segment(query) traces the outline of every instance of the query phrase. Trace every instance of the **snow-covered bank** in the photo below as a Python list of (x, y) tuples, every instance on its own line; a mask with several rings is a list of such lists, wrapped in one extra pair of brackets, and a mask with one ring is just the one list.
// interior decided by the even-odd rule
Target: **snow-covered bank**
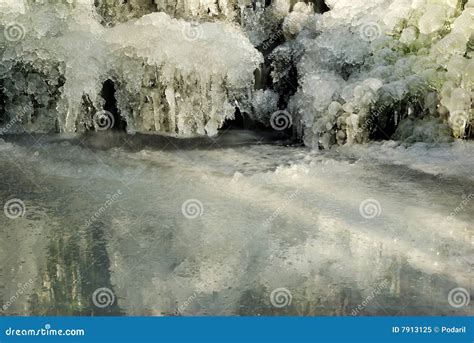
[[(473, 145), (448, 144), (437, 147), (392, 147), (388, 144), (374, 144), (347, 151), (311, 152), (307, 149), (260, 144), (258, 137), (232, 132), (217, 139), (194, 141), (163, 140), (162, 144), (137, 137), (118, 136), (109, 141), (101, 133), (85, 137), (34, 136), (8, 137), (9, 143), (0, 143), (0, 157), (4, 182), (0, 184), (0, 199), (20, 198), (26, 205), (25, 219), (11, 220), (1, 215), (0, 229), (11, 238), (2, 244), (21, 246), (28, 243), (18, 238), (31, 221), (36, 228), (48, 227), (50, 232), (36, 235), (37, 247), (46, 247), (46, 261), (37, 261), (39, 254), (17, 256), (2, 268), (7, 279), (25, 283), (29, 275), (21, 271), (39, 268), (33, 294), (41, 294), (29, 309), (12, 306), (7, 313), (28, 313), (40, 309), (50, 313), (88, 314), (98, 310), (90, 300), (94, 290), (104, 287), (111, 289), (121, 311), (129, 315), (174, 314), (186, 315), (287, 314), (314, 315), (350, 315), (376, 289), (377, 296), (356, 313), (363, 315), (472, 315), (472, 307), (453, 308), (447, 296), (452, 289), (460, 287), (470, 290), (472, 263), (473, 208), (465, 196), (474, 193), (470, 158), (473, 154)], [(274, 307), (271, 296), (278, 289), (292, 301), (284, 307)], [(460, 164), (453, 174), (447, 167), (448, 156), (456, 156)]]

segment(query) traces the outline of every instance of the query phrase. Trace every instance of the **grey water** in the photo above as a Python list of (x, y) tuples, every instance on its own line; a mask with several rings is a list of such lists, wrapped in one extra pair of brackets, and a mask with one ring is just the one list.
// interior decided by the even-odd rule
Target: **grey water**
[[(461, 306), (454, 304), (449, 292), (459, 288), (472, 291), (474, 201), (468, 196), (474, 193), (472, 170), (458, 173), (428, 171), (439, 163), (434, 149), (421, 169), (407, 162), (392, 162), (384, 156), (367, 158), (355, 151), (335, 150), (317, 152), (266, 136), (244, 131), (229, 131), (215, 138), (183, 139), (104, 132), (85, 135), (28, 135), (4, 136), (0, 144), (0, 203), (6, 207), (0, 215), (0, 305), (2, 315), (276, 315), (473, 315), (472, 304), (467, 298)], [(9, 213), (6, 204), (11, 200), (21, 200), (20, 213)], [(380, 153), (376, 146), (364, 147), (375, 156)], [(468, 144), (465, 157), (472, 156), (473, 146)]]

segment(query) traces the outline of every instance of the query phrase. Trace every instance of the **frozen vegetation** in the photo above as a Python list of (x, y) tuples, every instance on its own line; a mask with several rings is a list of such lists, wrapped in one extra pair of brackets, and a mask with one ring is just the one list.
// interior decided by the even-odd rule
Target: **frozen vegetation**
[[(285, 0), (248, 2), (244, 0), (136, 0), (127, 2), (80, 0), (49, 1), (31, 0), (0, 0), (1, 46), (2, 121), (10, 130), (79, 132), (111, 126), (118, 121), (124, 122), (128, 132), (156, 132), (183, 135), (215, 135), (226, 119), (233, 119), (237, 108), (255, 120), (273, 128), (272, 113), (281, 111), (288, 116), (296, 134), (309, 146), (326, 148), (334, 144), (364, 142), (374, 138), (393, 138), (406, 141), (448, 141), (450, 137), (465, 138), (471, 135), (474, 70), (473, 60), (474, 0), (379, 0), (375, 1), (355, 0), (300, 2)], [(119, 117), (104, 111), (103, 84), (108, 80), (113, 82)]]

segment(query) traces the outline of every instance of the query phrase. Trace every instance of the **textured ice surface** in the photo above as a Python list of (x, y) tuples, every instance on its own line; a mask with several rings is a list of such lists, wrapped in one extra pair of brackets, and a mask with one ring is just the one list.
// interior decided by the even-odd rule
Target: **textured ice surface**
[[(107, 0), (98, 1), (82, 0), (58, 2), (1, 0), (0, 22), (2, 26), (0, 78), (5, 100), (0, 103), (8, 115), (1, 124), (10, 131), (25, 128), (30, 131), (83, 131), (93, 128), (98, 129), (97, 119), (103, 119), (102, 85), (109, 79), (114, 84), (120, 117), (129, 132), (157, 132), (183, 135), (204, 134), (213, 135), (226, 119), (232, 118), (235, 107), (268, 125), (272, 110), (285, 110), (293, 115), (292, 122), (298, 134), (303, 131), (304, 141), (309, 146), (326, 148), (334, 144), (359, 143), (374, 138), (394, 138), (407, 141), (445, 142), (452, 137), (463, 138), (472, 135), (474, 66), (473, 62), (474, 2), (457, 0), (355, 0), (327, 1), (330, 11), (320, 15), (321, 1), (307, 3), (287, 0), (264, 1), (138, 0), (123, 2)], [(267, 59), (261, 71), (262, 56), (255, 47), (259, 48)]]
[[(472, 255), (474, 186), (472, 158), (474, 146), (471, 142), (438, 145), (418, 144), (406, 148), (394, 142), (347, 147), (318, 154), (306, 149), (257, 144), (262, 138), (234, 132), (233, 136), (196, 140), (169, 140), (158, 137), (128, 137), (99, 133), (91, 136), (74, 138), (37, 136), (9, 137), (10, 143), (0, 143), (1, 176), (0, 199), (21, 198), (26, 206), (25, 216), (14, 221), (0, 215), (0, 279), (6, 283), (1, 289), (0, 303), (14, 294), (18, 284), (33, 278), (34, 286), (6, 313), (11, 314), (116, 314), (114, 306), (99, 310), (90, 298), (95, 289), (107, 287), (114, 293), (118, 310), (129, 315), (350, 315), (376, 288), (380, 293), (365, 305), (360, 315), (472, 315), (472, 307), (453, 308), (448, 303), (448, 292), (458, 286), (472, 291)], [(293, 301), (280, 309), (271, 305), (271, 292), (286, 287)], [(193, 199), (196, 212), (183, 210), (183, 205)], [(370, 198), (376, 211), (360, 206)], [(86, 222), (95, 213), (100, 213), (91, 225)], [(112, 204), (102, 211), (98, 210), (112, 198)]]
[[(301, 116), (305, 129), (305, 140), (309, 145), (327, 147), (335, 143), (356, 142), (366, 141), (375, 132), (391, 136), (390, 128), (397, 127), (401, 120), (407, 122), (400, 128), (411, 131), (418, 126), (428, 132), (422, 140), (443, 140), (446, 130), (440, 129), (432, 130), (432, 121), (420, 120), (425, 117), (436, 118), (439, 123), (446, 123), (455, 137), (464, 137), (472, 117), (473, 65), (472, 39), (474, 31), (474, 1), (409, 1), (405, 0), (351, 1), (327, 1), (332, 10), (309, 21), (304, 32), (296, 38), (304, 47), (305, 52), (298, 65), (298, 72), (301, 88), (294, 97), (291, 106), (293, 112)], [(399, 136), (409, 136), (415, 140), (416, 135), (401, 132)]]
[(104, 100), (101, 96), (103, 84), (106, 80), (114, 81), (120, 117), (126, 122), (128, 132), (159, 132), (184, 135), (199, 134), (214, 135), (225, 119), (234, 116), (235, 101), (245, 102), (249, 88), (253, 86), (254, 79), (253, 72), (260, 66), (261, 56), (236, 25), (223, 23), (209, 23), (197, 24), (174, 19), (163, 13), (155, 13), (109, 28), (103, 27), (91, 3), (87, 1), (75, 2), (71, 5), (39, 3), (11, 6), (3, 0), (2, 6), (9, 10), (0, 12), (0, 23), (4, 24), (6, 34), (2, 36), (2, 66), (0, 73), (6, 98), (7, 121), (14, 121), (31, 131), (51, 131), (58, 127), (60, 131), (72, 132), (85, 130), (98, 124), (94, 120), (103, 108)]

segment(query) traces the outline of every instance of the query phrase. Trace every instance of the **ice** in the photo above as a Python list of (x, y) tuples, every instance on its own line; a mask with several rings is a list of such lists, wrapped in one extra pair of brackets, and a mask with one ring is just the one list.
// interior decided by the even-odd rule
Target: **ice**
[[(26, 204), (26, 215), (19, 221), (0, 216), (0, 271), (5, 282), (0, 299), (5, 301), (23, 283), (32, 278), (36, 284), (6, 313), (26, 315), (40, 313), (79, 315), (104, 314), (151, 315), (351, 315), (354, 308), (377, 286), (383, 284), (382, 292), (359, 315), (471, 315), (470, 307), (455, 308), (448, 305), (448, 292), (455, 287), (470, 288), (472, 259), (473, 142), (401, 145), (393, 141), (341, 147), (320, 153), (301, 147), (287, 147), (261, 143), (262, 136), (232, 131), (216, 138), (188, 141), (138, 135), (130, 136), (102, 132), (82, 137), (31, 135), (8, 137), (0, 145), (1, 166), (0, 198), (10, 199), (14, 182), (15, 192)], [(96, 309), (90, 295), (100, 287), (108, 287), (114, 293), (118, 308)], [(291, 306), (276, 308), (271, 305), (271, 292), (285, 287), (293, 297)], [(183, 203), (197, 199), (201, 215), (191, 218), (183, 214)], [(375, 199), (380, 207), (372, 218), (360, 208), (366, 199)], [(95, 212), (102, 213), (92, 226), (86, 222)], [(110, 199), (115, 201), (104, 211), (99, 210)]]
[[(83, 0), (58, 2), (1, 0), (0, 20), (3, 29), (0, 72), (5, 100), (2, 125), (10, 130), (81, 132), (106, 126), (125, 127), (129, 133), (150, 132), (185, 136), (214, 135), (226, 120), (234, 117), (236, 108), (271, 128), (270, 117), (274, 110), (286, 111), (293, 116), (292, 122), (304, 142), (315, 148), (366, 142), (373, 139), (403, 137), (409, 140), (445, 141), (451, 138), (468, 138), (472, 133), (472, 91), (474, 79), (472, 56), (472, 35), (474, 31), (474, 1), (448, 0), (356, 0), (326, 1), (329, 11), (322, 14), (323, 2), (220, 0), (137, 0), (124, 2)], [(104, 84), (113, 84), (117, 113), (105, 112)]]
[[(253, 87), (254, 79), (253, 72), (260, 67), (261, 56), (235, 26), (218, 23), (205, 23), (198, 25), (172, 19), (163, 13), (155, 13), (143, 17), (132, 24), (128, 23), (116, 26), (105, 34), (105, 39), (113, 51), (119, 53), (117, 62), (123, 80), (117, 81), (126, 85), (126, 89), (119, 89), (118, 101), (122, 112), (129, 113), (134, 131), (162, 131), (189, 135), (193, 133), (214, 135), (226, 119), (233, 117), (235, 110), (234, 100), (244, 101), (248, 89)], [(150, 67), (142, 71), (143, 75), (126, 72), (135, 68), (137, 61), (145, 61)], [(177, 48), (176, 42), (184, 39), (184, 44)], [(130, 54), (133, 50), (133, 59), (121, 58)], [(167, 30), (167, 35), (155, 34)], [(139, 36), (143, 37), (143, 41), (137, 42)], [(195, 41), (188, 44), (185, 39)], [(148, 83), (144, 85), (143, 78)]]
[[(327, 2), (332, 10), (322, 15), (315, 15), (316, 26), (306, 26), (306, 31), (313, 32), (314, 38), (302, 33), (296, 38), (306, 49), (298, 65), (298, 72), (301, 88), (291, 101), (290, 107), (296, 118), (303, 118), (305, 141), (314, 147), (328, 147), (334, 144), (365, 142), (382, 131), (387, 133), (404, 121), (422, 126), (437, 121), (450, 127), (451, 134), (448, 130), (429, 130), (434, 136), (425, 135), (419, 139), (442, 140), (451, 135), (458, 138), (466, 137), (472, 120), (472, 51), (467, 44), (474, 31), (473, 2), (449, 1), (397, 1), (347, 1)], [(336, 115), (328, 108), (333, 101), (342, 105), (342, 111)], [(432, 97), (426, 102), (426, 94), (437, 93), (434, 106)], [(403, 124), (397, 129), (401, 131), (411, 125)], [(375, 79), (377, 87), (366, 87)], [(413, 138), (417, 135), (401, 134)]]
[[(0, 199), (21, 198), (26, 205), (26, 215), (16, 222), (0, 215), (0, 304), (11, 297), (19, 286), (33, 280), (33, 285), (6, 314), (148, 315), (348, 315), (374, 289), (383, 288), (376, 302), (362, 311), (366, 315), (469, 315), (472, 309), (450, 307), (446, 296), (453, 287), (469, 288), (472, 277), (472, 202), (474, 191), (472, 142), (451, 140), (472, 135), (474, 0), (326, 0), (330, 10), (323, 14), (323, 1), (171, 0), (92, 1), (0, 0), (0, 132), (6, 140), (0, 139)], [(327, 149), (322, 152), (295, 145), (278, 145), (271, 135), (229, 130), (217, 135), (218, 130), (238, 112), (270, 127), (274, 114), (290, 114), (292, 129), (309, 147)], [(90, 301), (95, 289), (110, 288), (117, 301), (111, 308), (99, 309)], [(281, 309), (272, 306), (271, 297), (276, 290), (286, 290), (294, 305)], [(6, 135), (24, 130), (30, 134)]]
[[(236, 100), (245, 105), (249, 89), (254, 85), (254, 71), (259, 68), (262, 60), (260, 53), (253, 47), (237, 26), (224, 23), (207, 23), (199, 24), (173, 19), (163, 13), (155, 13), (108, 28), (103, 27), (91, 3), (84, 0), (73, 5), (27, 4), (25, 14), (19, 12), (15, 22), (23, 37), (17, 40), (6, 36), (2, 59), (5, 67), (2, 71), (2, 78), (8, 80), (5, 87), (7, 116), (11, 121), (16, 116), (18, 107), (31, 107), (34, 113), (24, 114), (21, 120), (24, 128), (30, 131), (53, 131), (57, 126), (61, 132), (80, 132), (97, 126), (105, 102), (101, 95), (104, 82), (111, 79), (114, 83), (119, 113), (129, 132), (157, 132), (182, 135), (214, 135), (226, 119), (234, 116)], [(118, 119), (107, 113), (107, 125)], [(1, 17), (1, 22), (5, 23), (12, 18), (6, 15)]]
[(254, 93), (252, 102), (254, 109), (252, 112), (255, 117), (254, 119), (259, 122), (266, 123), (270, 122), (271, 115), (278, 110), (277, 103), (278, 105), (278, 95), (276, 92), (269, 90), (258, 90)]
[(155, 12), (163, 12), (175, 18), (183, 18), (193, 20), (197, 20), (210, 21), (216, 19), (225, 19), (232, 20), (239, 14), (238, 6), (239, 2), (232, 0), (220, 0), (216, 1), (210, 0), (132, 0), (124, 3), (114, 0), (96, 0), (98, 13), (104, 18), (107, 23), (112, 25)]

